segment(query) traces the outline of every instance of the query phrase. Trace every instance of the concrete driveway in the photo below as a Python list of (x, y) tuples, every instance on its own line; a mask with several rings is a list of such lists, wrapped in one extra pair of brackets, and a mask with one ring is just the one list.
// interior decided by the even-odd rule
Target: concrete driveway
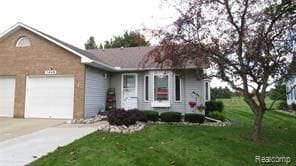
[[(42, 119), (39, 121), (35, 119), (37, 121), (31, 122), (30, 121), (34, 119), (19, 119), (24, 121), (16, 121), (22, 124), (22, 123), (33, 128), (31, 129), (26, 129), (27, 133), (18, 137), (17, 134), (24, 133), (19, 131), (16, 126), (13, 130), (5, 130), (15, 133), (13, 137), (8, 138), (5, 136), (5, 141), (0, 141), (0, 166), (12, 166), (25, 165), (53, 151), (60, 146), (64, 146), (76, 140), (97, 130), (98, 126), (108, 122), (101, 122), (94, 124), (87, 125), (77, 124), (64, 124), (64, 121), (56, 120), (48, 120)], [(35, 127), (39, 125), (37, 122), (41, 123), (43, 127)], [(2, 131), (2, 124), (0, 128)], [(24, 122), (27, 120), (28, 122)]]
[(26, 119), (6, 118), (0, 118), (0, 142), (4, 141), (5, 140), (32, 133), (46, 128), (51, 127), (57, 126), (62, 124), (66, 121), (64, 120), (42, 119)]

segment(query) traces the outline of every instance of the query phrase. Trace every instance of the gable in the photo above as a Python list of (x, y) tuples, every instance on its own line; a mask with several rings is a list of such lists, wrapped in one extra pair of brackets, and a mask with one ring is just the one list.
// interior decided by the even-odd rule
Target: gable
[[(8, 60), (12, 58), (13, 57), (15, 61), (27, 59), (29, 58), (30, 59), (37, 62), (40, 61), (61, 61), (64, 59), (66, 59), (72, 63), (80, 63), (81, 59), (80, 57), (74, 55), (68, 51), (45, 39), (39, 36), (24, 28), (19, 28), (19, 29), (8, 35), (3, 39), (0, 42), (0, 57), (2, 61), (6, 59)], [(19, 39), (23, 38), (25, 37), (30, 40), (31, 44), (31, 46), (25, 47), (18, 47), (16, 46)]]
[[(24, 29), (21, 29), (10, 35), (0, 42), (0, 75), (16, 75), (20, 74), (25, 76), (28, 75), (37, 75), (44, 74), (44, 70), (52, 67), (60, 73), (75, 74), (80, 71), (84, 70), (84, 64), (81, 64), (80, 58), (48, 41)], [(24, 36), (25, 35), (30, 39), (31, 43), (31, 47), (16, 47), (16, 43), (19, 38)]]
[(101, 69), (110, 70), (110, 71), (115, 69), (111, 66), (102, 62), (98, 61), (94, 55), (86, 51), (69, 44), (51, 36), (37, 30), (33, 28), (21, 23), (17, 23), (9, 29), (0, 35), (0, 43), (12, 34), (13, 34), (19, 30), (22, 29), (24, 29), (42, 38), (69, 52), (73, 55), (77, 56), (81, 58), (81, 63), (88, 64)]

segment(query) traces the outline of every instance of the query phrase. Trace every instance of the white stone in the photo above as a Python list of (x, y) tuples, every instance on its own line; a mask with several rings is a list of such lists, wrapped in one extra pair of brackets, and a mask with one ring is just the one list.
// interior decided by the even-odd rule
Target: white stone
[(124, 134), (129, 133), (129, 130), (126, 129), (121, 132)]

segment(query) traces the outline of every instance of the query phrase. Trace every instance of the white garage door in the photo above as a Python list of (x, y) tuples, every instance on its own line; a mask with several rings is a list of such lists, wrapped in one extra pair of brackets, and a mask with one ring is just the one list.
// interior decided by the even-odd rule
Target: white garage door
[(66, 76), (59, 76), (37, 77), (31, 76), (33, 77), (27, 77), (26, 87), (26, 99), (25, 118), (52, 118), (69, 119), (73, 119), (73, 115), (74, 89), (74, 77)]
[(13, 117), (14, 109), (15, 90), (15, 77), (0, 77), (0, 116), (3, 117)]

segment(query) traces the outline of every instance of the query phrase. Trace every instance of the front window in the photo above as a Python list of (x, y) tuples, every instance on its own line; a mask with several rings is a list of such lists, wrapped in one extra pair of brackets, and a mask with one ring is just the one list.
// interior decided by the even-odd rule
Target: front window
[(209, 99), (209, 84), (207, 81), (205, 84), (205, 100), (208, 101)]
[(168, 75), (155, 75), (154, 78), (154, 100), (159, 101), (165, 100), (169, 100), (169, 93), (168, 89), (169, 91), (168, 84)]
[(181, 79), (179, 75), (176, 75), (175, 78), (175, 101), (181, 101)]
[(144, 97), (145, 95), (144, 101), (148, 101), (149, 99), (149, 76), (145, 76), (144, 79)]

